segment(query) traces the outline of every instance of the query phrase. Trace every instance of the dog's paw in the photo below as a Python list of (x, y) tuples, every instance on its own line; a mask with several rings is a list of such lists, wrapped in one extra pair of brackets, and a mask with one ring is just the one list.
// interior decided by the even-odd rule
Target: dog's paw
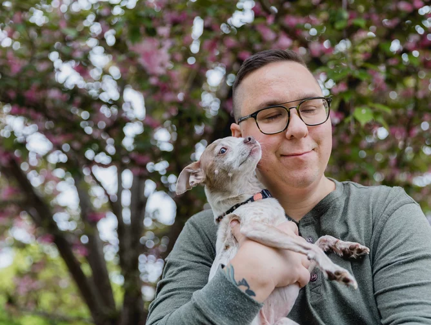
[(324, 271), (328, 279), (331, 280), (339, 282), (348, 286), (352, 286), (355, 290), (357, 287), (357, 283), (353, 276), (346, 270), (342, 268), (337, 268), (337, 269), (333, 271), (327, 270)]
[(330, 248), (334, 251), (334, 252), (340, 256), (352, 258), (357, 258), (361, 256), (369, 254), (370, 251), (369, 248), (358, 243), (354, 242), (347, 242), (339, 241), (335, 246)]
[(331, 251), (331, 250), (340, 256), (344, 257), (355, 258), (368, 254), (370, 252), (369, 248), (360, 244), (355, 242), (351, 242), (343, 241), (328, 235), (327, 235), (318, 239), (316, 243), (322, 250), (327, 251)]

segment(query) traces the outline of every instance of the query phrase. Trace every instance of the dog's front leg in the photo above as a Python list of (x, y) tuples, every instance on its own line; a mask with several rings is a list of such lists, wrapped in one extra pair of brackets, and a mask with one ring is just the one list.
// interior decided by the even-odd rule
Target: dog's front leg
[(356, 288), (357, 284), (353, 276), (348, 271), (332, 262), (318, 246), (310, 244), (295, 237), (291, 237), (286, 233), (275, 227), (270, 225), (255, 222), (253, 223), (241, 224), (241, 233), (248, 238), (268, 246), (281, 249), (285, 249), (304, 254), (311, 260), (316, 262), (316, 265), (322, 270), (324, 275), (330, 279), (352, 286)]
[(317, 240), (315, 244), (320, 247), (324, 252), (332, 250), (333, 251), (340, 256), (345, 257), (356, 258), (363, 255), (369, 254), (370, 251), (368, 247), (362, 245), (356, 242), (351, 242), (343, 241), (328, 235), (326, 235), (321, 237)]

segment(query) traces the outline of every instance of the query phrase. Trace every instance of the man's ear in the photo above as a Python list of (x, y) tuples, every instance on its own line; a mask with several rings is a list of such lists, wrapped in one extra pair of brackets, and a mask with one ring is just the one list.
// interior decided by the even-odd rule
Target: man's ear
[(238, 137), (236, 138), (242, 137), (242, 133), (239, 125), (235, 123), (232, 123), (230, 127), (231, 132), (233, 137)]
[(189, 190), (193, 187), (199, 184), (204, 184), (205, 179), (205, 175), (203, 170), (201, 168), (201, 164), (199, 160), (185, 167), (180, 174), (177, 181), (176, 188), (176, 195), (180, 195)]

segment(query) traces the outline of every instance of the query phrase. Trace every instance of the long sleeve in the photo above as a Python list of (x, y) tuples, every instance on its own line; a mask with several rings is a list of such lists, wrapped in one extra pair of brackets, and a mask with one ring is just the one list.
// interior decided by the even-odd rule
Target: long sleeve
[(211, 266), (215, 257), (216, 228), (208, 211), (204, 211), (191, 218), (186, 224), (166, 262), (162, 277), (157, 286), (156, 297), (150, 306), (147, 325), (167, 325), (222, 324), (231, 325), (250, 324), (262, 306), (243, 292), (228, 280), (220, 268), (214, 278), (208, 284), (208, 278)]
[(418, 204), (401, 190), (397, 190), (398, 194), (387, 207), (375, 226), (373, 241), (374, 250), (373, 267), (374, 294), (381, 317), (382, 324), (431, 324), (431, 228)]

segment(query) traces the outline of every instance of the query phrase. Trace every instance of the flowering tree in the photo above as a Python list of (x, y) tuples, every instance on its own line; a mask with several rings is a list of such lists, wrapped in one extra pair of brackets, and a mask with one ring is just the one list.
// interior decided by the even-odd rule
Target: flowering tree
[[(147, 303), (152, 299), (152, 289), (166, 257), (188, 217), (202, 209), (205, 202), (203, 191), (194, 190), (178, 198), (174, 194), (176, 177), (184, 166), (198, 157), (208, 142), (229, 134), (232, 106), (231, 87), (240, 64), (254, 52), (270, 48), (293, 49), (302, 54), (321, 85), (325, 95), (333, 94), (334, 149), (327, 175), (341, 180), (350, 179), (367, 184), (402, 185), (421, 205), (428, 214), (431, 209), (430, 181), (431, 149), (430, 123), (431, 11), (428, 1), (346, 1), (331, 3), (317, 0), (288, 2), (239, 0), (236, 4), (220, 1), (111, 0), (107, 2), (95, 0), (3, 1), (0, 13), (0, 216), (3, 250), (14, 248), (15, 257), (31, 258), (24, 264), (13, 263), (16, 285), (7, 286), (5, 300), (8, 313), (27, 311), (47, 317), (84, 322), (90, 316), (95, 324), (145, 324)], [(175, 224), (149, 206), (149, 200), (157, 191), (176, 204)], [(106, 237), (103, 225), (114, 223), (114, 236)]]

